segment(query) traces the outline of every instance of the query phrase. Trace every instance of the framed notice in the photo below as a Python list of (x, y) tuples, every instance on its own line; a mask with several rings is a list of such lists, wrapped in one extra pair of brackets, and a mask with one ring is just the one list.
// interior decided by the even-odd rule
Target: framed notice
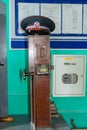
[(62, 33), (74, 34), (72, 33), (77, 34), (81, 34), (82, 32), (82, 5), (80, 4), (81, 5), (77, 4), (79, 5), (75, 4), (63, 4), (62, 7)]
[[(58, 1), (54, 0), (55, 1), (41, 0), (43, 1), (37, 0), (10, 0), (9, 5), (9, 12), (10, 22), (9, 22), (11, 41), (11, 48), (15, 49), (13, 48), (23, 49), (28, 47), (27, 41), (27, 37), (25, 33), (21, 28), (21, 21), (26, 17), (33, 15), (40, 15), (45, 16), (51, 19), (55, 22), (55, 29), (50, 35), (50, 44), (51, 48), (76, 48), (74, 49), (81, 48), (87, 48), (87, 42), (86, 44), (87, 38), (87, 3), (83, 3), (76, 1), (75, 0), (73, 4), (70, 0), (67, 4), (67, 0), (63, 1), (63, 0)], [(74, 41), (72, 45), (70, 41)], [(77, 42), (78, 40), (78, 44)]]
[(57, 34), (61, 33), (61, 4), (41, 4), (41, 15), (48, 17), (54, 21), (56, 26), (55, 31), (54, 29), (53, 33)]
[(87, 5), (84, 5), (84, 11), (83, 24), (83, 33), (86, 34), (87, 34)]
[(23, 33), (23, 31), (20, 26), (21, 21), (26, 17), (34, 15), (39, 15), (39, 4), (38, 3), (32, 4), (34, 3), (19, 3), (18, 6), (18, 33)]

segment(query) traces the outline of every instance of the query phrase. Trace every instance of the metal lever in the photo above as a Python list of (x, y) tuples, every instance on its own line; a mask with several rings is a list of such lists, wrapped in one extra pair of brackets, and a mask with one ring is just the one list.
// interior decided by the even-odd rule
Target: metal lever
[[(21, 69), (19, 73), (20, 79), (21, 81), (23, 76), (24, 81), (25, 79), (26, 81), (26, 76), (34, 76), (34, 72), (26, 72), (26, 69), (22, 70)], [(54, 68), (54, 66), (50, 66), (50, 69), (53, 70)]]
[(23, 72), (23, 76), (24, 80), (26, 80), (26, 76), (34, 76), (34, 72), (26, 72), (26, 69), (24, 69)]

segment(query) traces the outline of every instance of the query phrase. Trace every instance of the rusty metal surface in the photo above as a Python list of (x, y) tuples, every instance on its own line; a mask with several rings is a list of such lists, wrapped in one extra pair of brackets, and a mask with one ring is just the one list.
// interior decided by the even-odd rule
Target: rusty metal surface
[(51, 121), (50, 115), (51, 117), (50, 112), (50, 101), (49, 96), (50, 98), (49, 82), (49, 77), (47, 76), (36, 76), (35, 79), (35, 95), (36, 95), (35, 99), (36, 105), (35, 103), (36, 107), (36, 125), (37, 129), (39, 127), (49, 128), (50, 126), (50, 119)]
[(50, 91), (49, 74), (49, 64), (50, 60), (49, 53), (49, 36), (47, 35), (30, 35), (28, 40), (29, 44), (29, 72), (33, 72), (34, 74), (35, 75), (31, 77), (31, 108), (31, 115), (32, 121), (35, 125), (36, 128), (40, 128), (44, 127), (45, 128), (49, 128), (50, 126), (51, 121), (50, 108)]
[(0, 15), (0, 117), (6, 117), (8, 114), (8, 102), (7, 87), (7, 63), (6, 48), (6, 10), (5, 5), (1, 0), (0, 2), (0, 12), (1, 10)]

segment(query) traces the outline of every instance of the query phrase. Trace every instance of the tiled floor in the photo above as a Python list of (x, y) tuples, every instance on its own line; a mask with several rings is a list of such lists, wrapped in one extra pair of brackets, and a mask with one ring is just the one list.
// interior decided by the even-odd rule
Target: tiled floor
[(30, 125), (31, 127), (30, 120), (29, 116), (21, 115), (19, 116), (14, 116), (14, 122), (4, 123), (6, 122), (0, 122), (0, 130), (31, 130)]
[[(21, 116), (14, 116), (14, 122), (10, 123), (8, 123), (0, 122), (0, 130), (35, 130), (32, 124), (31, 123), (29, 116), (23, 115), (19, 115)], [(42, 128), (36, 130), (70, 130), (69, 126), (67, 124), (63, 118), (64, 117), (60, 116), (57, 118), (52, 118), (51, 123), (51, 128)]]

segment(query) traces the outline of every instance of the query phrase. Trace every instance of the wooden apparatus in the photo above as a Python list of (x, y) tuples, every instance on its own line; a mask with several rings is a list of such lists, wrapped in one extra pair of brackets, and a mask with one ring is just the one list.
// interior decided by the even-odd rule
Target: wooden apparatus
[(53, 21), (46, 17), (40, 16), (32, 16), (26, 18), (21, 22), (21, 26), (23, 30), (27, 33), (28, 37), (29, 51), (29, 73), (25, 73), (27, 72), (25, 70), (23, 74), (25, 79), (26, 79), (26, 76), (30, 75), (31, 85), (30, 91), (31, 93), (31, 120), (33, 124), (34, 124), (36, 129), (41, 128), (50, 128), (51, 123), (51, 119), (50, 102), (50, 66), (50, 53), (49, 36), (50, 32), (51, 32), (55, 29), (55, 25)]

